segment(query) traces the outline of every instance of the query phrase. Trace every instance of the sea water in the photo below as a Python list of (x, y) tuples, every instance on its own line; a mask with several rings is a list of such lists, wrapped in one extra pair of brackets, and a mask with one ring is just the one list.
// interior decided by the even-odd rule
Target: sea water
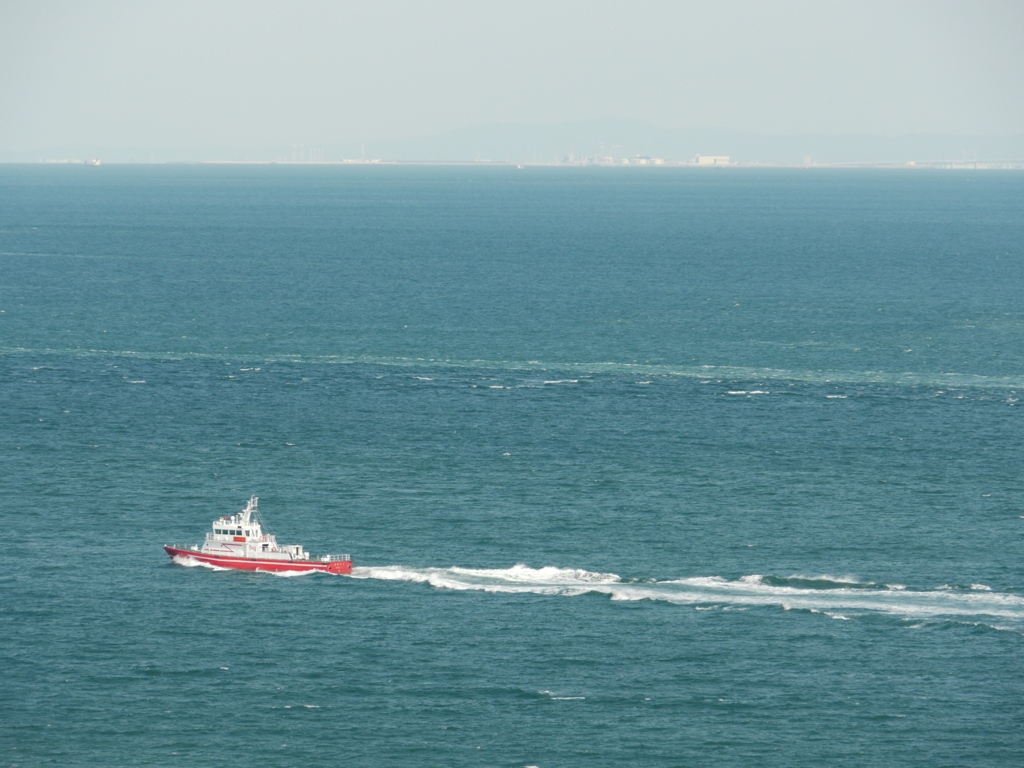
[[(786, 766), (1017, 766), (1024, 751), (1024, 404), (1024, 176), (1010, 172), (705, 169), (205, 166), (0, 166), (0, 766)], [(237, 512), (252, 493), (278, 540), (321, 553), (352, 553), (354, 574), (283, 577), (172, 564), (160, 545), (199, 543), (213, 518)]]

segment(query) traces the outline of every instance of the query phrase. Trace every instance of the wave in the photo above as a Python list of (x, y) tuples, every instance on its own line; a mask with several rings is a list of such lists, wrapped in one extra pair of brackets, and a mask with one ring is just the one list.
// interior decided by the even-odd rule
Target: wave
[(594, 573), (582, 570), (547, 567), (534, 569), (522, 564), (517, 564), (511, 568), (503, 569), (435, 568), (418, 569), (401, 566), (353, 567), (352, 577), (374, 579), (426, 583), (438, 588), (461, 590), (468, 589), (492, 592), (564, 595), (582, 595), (597, 588), (621, 583), (620, 577), (610, 573)]
[[(621, 374), (626, 376), (692, 378), (725, 382), (795, 382), (816, 384), (921, 386), (939, 389), (1024, 389), (1024, 378), (1017, 376), (991, 376), (954, 372), (901, 372), (858, 370), (798, 370), (716, 365), (685, 365), (609, 362), (558, 362), (439, 358), (289, 354), (267, 355), (191, 352), (162, 352), (82, 348), (46, 348), (0, 347), (0, 354), (72, 355), (76, 357), (110, 357), (166, 361), (183, 360), (212, 360), (254, 364), (295, 363), (314, 365), (371, 365), (387, 367), (451, 370), (483, 370), (517, 374), (528, 373), (558, 374), (560, 379), (544, 379), (541, 384), (577, 383), (579, 375)], [(769, 394), (763, 391), (737, 391), (730, 394)]]
[(836, 589), (877, 589), (881, 588), (901, 590), (906, 588), (902, 585), (879, 584), (874, 582), (862, 582), (852, 576), (841, 576), (819, 575), (812, 576), (802, 575), (794, 575), (786, 577), (768, 576), (752, 576), (744, 577), (743, 580), (758, 580), (762, 583), (770, 586), (804, 588), (821, 590)]
[(180, 555), (175, 555), (170, 559), (177, 565), (190, 568), (199, 567), (217, 571), (228, 571), (233, 569), (224, 568), (189, 557)]
[(698, 576), (670, 580), (624, 579), (615, 574), (554, 567), (533, 568), (519, 564), (507, 569), (435, 568), (417, 568), (399, 565), (354, 567), (352, 578), (424, 583), (437, 588), (503, 593), (573, 596), (596, 593), (609, 596), (612, 601), (657, 601), (703, 608), (744, 608), (767, 606), (825, 614), (838, 619), (848, 619), (860, 615), (883, 614), (906, 618), (941, 619), (969, 617), (1007, 620), (1024, 628), (1024, 597), (994, 591), (977, 584), (962, 588), (945, 585), (931, 589), (908, 589), (904, 585), (863, 582), (851, 577), (793, 575), (789, 576), (751, 575), (731, 580), (716, 576)]

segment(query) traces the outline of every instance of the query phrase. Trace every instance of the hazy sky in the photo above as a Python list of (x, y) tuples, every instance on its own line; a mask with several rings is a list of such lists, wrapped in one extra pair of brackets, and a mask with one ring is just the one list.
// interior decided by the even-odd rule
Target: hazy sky
[(642, 2), (475, 1), (369, 2), (174, 0), (169, 2), (0, 0), (0, 151), (19, 151), (79, 142), (118, 147), (270, 146), (294, 143), (327, 144), (419, 135), (490, 122), (559, 122), (595, 118), (637, 118), (668, 127), (719, 127), (768, 133), (872, 133), (1024, 134), (1024, 2), (924, 1)]

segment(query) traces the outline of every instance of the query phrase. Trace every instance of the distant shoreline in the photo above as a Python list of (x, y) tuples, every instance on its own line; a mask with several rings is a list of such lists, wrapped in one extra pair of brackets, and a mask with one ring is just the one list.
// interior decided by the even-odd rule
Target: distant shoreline
[(1024, 170), (1024, 160), (960, 160), (896, 161), (788, 164), (729, 162), (714, 165), (682, 161), (638, 162), (634, 160), (602, 162), (585, 161), (563, 162), (525, 162), (478, 160), (453, 161), (449, 160), (382, 160), (294, 161), (266, 160), (197, 160), (126, 162), (103, 162), (97, 160), (60, 159), (29, 161), (0, 161), (0, 165), (38, 166), (43, 165), (80, 165), (88, 167), (115, 166), (217, 165), (274, 166), (396, 166), (507, 167), (520, 169), (531, 168), (573, 168), (724, 169), (765, 169), (769, 168), (788, 169), (929, 169), (952, 170)]

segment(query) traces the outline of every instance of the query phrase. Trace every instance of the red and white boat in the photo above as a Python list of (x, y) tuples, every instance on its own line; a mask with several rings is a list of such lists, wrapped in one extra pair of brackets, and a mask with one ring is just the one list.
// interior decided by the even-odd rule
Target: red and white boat
[(201, 546), (163, 546), (172, 560), (187, 559), (219, 567), (251, 571), (292, 572), (323, 571), (338, 574), (352, 573), (352, 562), (349, 554), (337, 555), (312, 556), (299, 545), (278, 546), (275, 535), (263, 533), (263, 522), (257, 508), (258, 497), (253, 496), (239, 514), (219, 518), (213, 522)]

